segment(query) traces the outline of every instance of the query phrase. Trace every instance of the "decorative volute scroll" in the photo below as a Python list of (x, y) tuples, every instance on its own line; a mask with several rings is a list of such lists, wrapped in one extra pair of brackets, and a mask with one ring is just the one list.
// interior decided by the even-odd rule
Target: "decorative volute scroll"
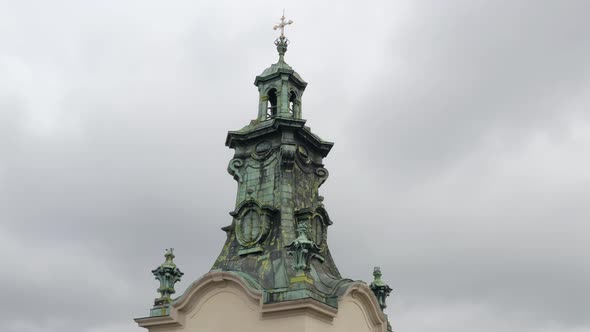
[(227, 170), (229, 174), (233, 176), (236, 181), (241, 182), (242, 182), (242, 177), (239, 170), (243, 165), (244, 167), (244, 160), (243, 160), (239, 158), (235, 158), (231, 160), (230, 159)]
[(312, 155), (304, 145), (298, 145), (296, 150), (295, 157), (295, 161), (300, 170), (306, 174), (311, 173), (315, 174), (318, 179), (318, 189), (326, 181), (329, 175), (328, 171), (323, 164), (314, 161)]
[(285, 144), (281, 146), (281, 166), (286, 170), (292, 170), (294, 164), (296, 151), (297, 149), (296, 145), (286, 144)]
[(278, 210), (269, 205), (262, 204), (255, 199), (250, 198), (245, 200), (237, 206), (236, 210), (229, 214), (234, 218), (233, 227), (236, 237), (241, 247), (238, 255), (244, 255), (263, 251), (262, 243), (266, 240), (273, 219)]
[(327, 179), (329, 175), (329, 173), (327, 169), (323, 167), (320, 167), (316, 169), (315, 174), (319, 177), (320, 181), (318, 187), (320, 187)]

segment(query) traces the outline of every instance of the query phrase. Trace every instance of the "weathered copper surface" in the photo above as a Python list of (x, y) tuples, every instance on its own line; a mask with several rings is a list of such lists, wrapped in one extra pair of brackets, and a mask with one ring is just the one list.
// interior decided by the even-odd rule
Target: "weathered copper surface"
[(238, 190), (235, 210), (230, 213), (233, 218), (231, 223), (222, 229), (227, 233), (227, 240), (211, 270), (234, 271), (249, 275), (264, 292), (264, 299), (267, 303), (311, 297), (336, 308), (336, 299), (352, 280), (342, 278), (331, 256), (327, 240), (328, 228), (332, 223), (317, 189), (327, 180), (328, 172), (323, 163), (333, 144), (323, 140), (311, 132), (302, 118), (301, 99), (307, 83), (283, 60), (289, 42), (283, 35), (275, 41), (280, 59), (256, 78), (255, 83), (259, 90), (260, 98), (258, 117), (242, 129), (228, 132), (226, 145), (235, 150), (234, 158), (229, 162), (228, 171), (238, 183)]

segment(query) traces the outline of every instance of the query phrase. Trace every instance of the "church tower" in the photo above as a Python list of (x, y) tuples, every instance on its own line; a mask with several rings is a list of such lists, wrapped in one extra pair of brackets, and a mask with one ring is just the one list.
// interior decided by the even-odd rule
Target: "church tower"
[(303, 116), (302, 99), (307, 83), (284, 59), (289, 42), (284, 33), (285, 26), (292, 23), (283, 17), (275, 29), (281, 29), (281, 36), (274, 41), (280, 58), (254, 79), (259, 95), (257, 117), (240, 130), (228, 132), (225, 145), (236, 151), (227, 168), (238, 184), (234, 211), (230, 211), (231, 223), (222, 228), (227, 237), (221, 252), (209, 272), (189, 286), (182, 296), (173, 300), (174, 284), (183, 275), (172, 261), (173, 255), (171, 250), (167, 252), (165, 264), (153, 271), (160, 283), (161, 298), (157, 299), (149, 317), (136, 319), (137, 323), (151, 331), (226, 331), (233, 330), (262, 332), (267, 331), (389, 331), (387, 319), (382, 310), (391, 289), (379, 279), (369, 287), (366, 283), (342, 278), (328, 248), (328, 231), (332, 223), (318, 190), (330, 174), (322, 163), (334, 144), (312, 133)]

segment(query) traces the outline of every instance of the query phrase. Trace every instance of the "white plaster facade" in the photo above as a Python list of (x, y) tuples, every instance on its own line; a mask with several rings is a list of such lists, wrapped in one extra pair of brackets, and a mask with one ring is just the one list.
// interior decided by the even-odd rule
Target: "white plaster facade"
[(171, 305), (169, 316), (139, 318), (135, 320), (139, 326), (147, 328), (149, 332), (187, 331), (194, 332), (226, 332), (230, 331), (251, 332), (317, 332), (322, 331), (355, 332), (387, 332), (387, 321), (369, 287), (361, 282), (353, 283), (339, 300), (337, 309), (312, 299), (308, 299), (267, 304), (262, 304), (262, 293), (251, 289), (238, 275), (226, 272), (210, 272), (191, 285), (182, 296)]

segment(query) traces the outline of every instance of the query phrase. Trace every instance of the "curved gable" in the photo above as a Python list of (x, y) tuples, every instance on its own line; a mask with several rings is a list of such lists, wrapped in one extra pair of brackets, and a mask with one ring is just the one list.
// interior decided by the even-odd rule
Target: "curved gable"
[(263, 294), (251, 281), (238, 273), (221, 271), (214, 271), (207, 274), (189, 286), (182, 296), (175, 300), (170, 307), (170, 315), (137, 319), (139, 325), (153, 331), (163, 332), (172, 331), (191, 331), (222, 332), (238, 330), (244, 332), (318, 332), (322, 331), (341, 332), (385, 332), (387, 328), (387, 321), (369, 287), (361, 282), (355, 282), (349, 285), (339, 298), (337, 310), (310, 298), (263, 305)]

